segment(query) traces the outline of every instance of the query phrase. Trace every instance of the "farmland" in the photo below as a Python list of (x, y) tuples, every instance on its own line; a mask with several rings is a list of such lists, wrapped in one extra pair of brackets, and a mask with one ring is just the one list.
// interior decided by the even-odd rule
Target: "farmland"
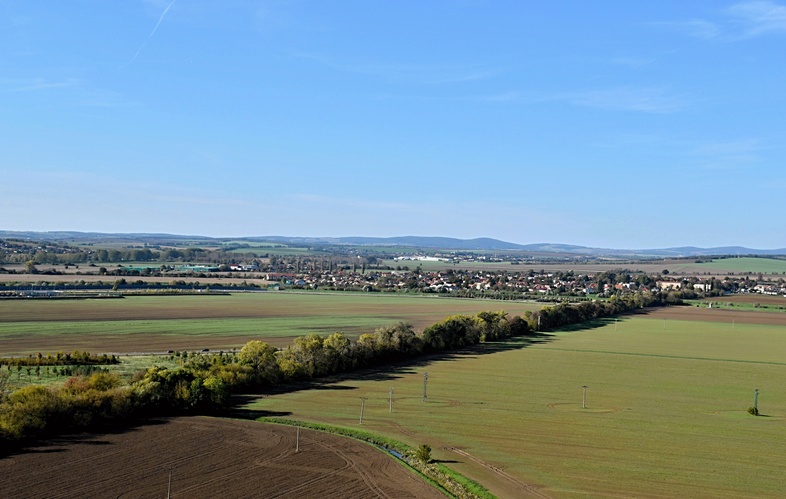
[(423, 270), (432, 271), (452, 268), (457, 269), (516, 272), (518, 271), (573, 272), (577, 274), (592, 274), (623, 269), (636, 273), (659, 274), (666, 269), (672, 274), (682, 276), (721, 276), (731, 274), (744, 274), (759, 273), (776, 276), (786, 273), (786, 258), (742, 257), (740, 258), (723, 258), (706, 261), (698, 261), (692, 258), (654, 259), (638, 259), (632, 260), (616, 259), (607, 261), (597, 260), (582, 262), (539, 261), (535, 260), (531, 262), (524, 260), (515, 264), (510, 261), (491, 262), (482, 260), (453, 263), (445, 261), (432, 261), (385, 260), (381, 263), (389, 266), (406, 265), (412, 268), (420, 266)]
[(334, 294), (323, 293), (263, 292), (210, 296), (134, 296), (121, 299), (87, 300), (24, 300), (0, 301), (0, 338), (3, 342), (2, 355), (19, 355), (38, 352), (51, 353), (58, 351), (88, 350), (92, 352), (156, 352), (172, 350), (226, 350), (240, 347), (251, 339), (263, 339), (271, 344), (281, 346), (290, 344), (293, 337), (311, 333), (330, 334), (339, 330), (353, 337), (399, 321), (409, 321), (419, 330), (452, 314), (473, 314), (483, 310), (505, 309), (510, 315), (522, 314), (527, 310), (536, 310), (541, 306), (533, 303), (354, 293)]
[(744, 273), (744, 272), (775, 274), (786, 274), (786, 259), (762, 258), (757, 258), (745, 257), (743, 258), (733, 258), (715, 259), (710, 262), (703, 263), (699, 266), (704, 269), (715, 271)]
[(198, 417), (150, 421), (141, 426), (107, 434), (49, 441), (27, 452), (0, 460), (0, 495), (5, 498), (52, 497), (168, 497), (169, 470), (172, 469), (171, 496), (196, 498), (229, 497), (317, 497), (334, 498), (357, 497), (436, 498), (444, 496), (384, 453), (366, 444), (349, 439), (302, 429), (299, 441), (299, 452), (295, 452), (296, 438), (293, 428), (244, 421)]
[[(667, 309), (648, 316), (631, 316), (587, 325), (584, 329), (544, 335), (531, 340), (516, 340), (375, 374), (364, 379), (340, 380), (323, 388), (275, 395), (255, 402), (252, 409), (290, 413), (292, 418), (358, 427), (359, 397), (367, 397), (363, 428), (413, 444), (427, 443), (435, 449), (434, 456), (503, 497), (534, 495), (555, 497), (606, 496), (774, 497), (782, 493), (782, 466), (786, 453), (781, 443), (786, 437), (786, 373), (784, 324), (746, 324), (744, 312), (732, 322), (707, 320), (712, 311), (686, 307), (674, 309), (705, 313), (704, 320), (681, 320)], [(753, 403), (753, 388), (760, 389), (759, 408), (764, 416), (754, 417), (745, 412)], [(427, 402), (422, 401), (424, 371), (428, 371)], [(582, 388), (588, 386), (587, 407), (582, 409)], [(394, 389), (393, 412), (389, 412), (389, 388)], [(782, 314), (759, 314), (783, 318)]]
[[(403, 441), (414, 447), (426, 442), (434, 449), (433, 456), (503, 497), (654, 496), (775, 496), (780, 489), (778, 465), (786, 458), (786, 452), (774, 443), (786, 438), (786, 398), (782, 392), (786, 374), (785, 313), (777, 311), (783, 302), (778, 297), (740, 295), (718, 298), (714, 307), (671, 307), (579, 325), (563, 331), (483, 345), (470, 350), (439, 355), (379, 370), (349, 374), (317, 383), (318, 390), (289, 386), (244, 407), (250, 417), (262, 413), (358, 429), (361, 397), (365, 398), (363, 430)], [(395, 293), (268, 292), (255, 293), (136, 296), (113, 299), (79, 300), (0, 300), (0, 335), (4, 355), (79, 350), (95, 352), (164, 352), (168, 350), (226, 350), (240, 347), (251, 339), (262, 339), (276, 346), (290, 345), (294, 336), (343, 332), (352, 337), (400, 321), (412, 322), (418, 330), (452, 315), (504, 309), (510, 316), (541, 308), (538, 303), (463, 299)], [(760, 418), (748, 415), (754, 388), (760, 389)], [(302, 469), (284, 459), (276, 464), (278, 470)], [(140, 445), (133, 439), (118, 442), (118, 449)], [(772, 307), (767, 314), (752, 308), (760, 302)], [(428, 399), (423, 402), (424, 374), (428, 373)], [(582, 409), (582, 389), (588, 385), (587, 405)], [(248, 467), (238, 462), (238, 477)], [(328, 476), (334, 472), (323, 465), (320, 469)], [(199, 495), (198, 481), (189, 485)], [(225, 431), (214, 427), (209, 435)], [(140, 452), (157, 452), (140, 446)]]

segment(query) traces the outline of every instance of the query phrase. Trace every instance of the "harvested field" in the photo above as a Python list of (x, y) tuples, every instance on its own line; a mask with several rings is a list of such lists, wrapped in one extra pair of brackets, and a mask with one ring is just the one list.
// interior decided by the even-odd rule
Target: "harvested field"
[(166, 419), (120, 433), (56, 440), (0, 460), (0, 496), (7, 498), (51, 497), (167, 497), (169, 470), (172, 469), (171, 498), (249, 497), (284, 498), (318, 497), (325, 498), (407, 498), (437, 498), (445, 497), (390, 456), (371, 446), (351, 439), (303, 429), (300, 433), (300, 452), (295, 452), (295, 428), (248, 421), (202, 417)]
[(786, 326), (786, 313), (778, 312), (764, 312), (760, 311), (706, 308), (686, 306), (676, 306), (672, 307), (663, 307), (650, 309), (646, 314), (650, 318), (726, 323), (776, 325)]
[(763, 305), (776, 306), (786, 306), (786, 297), (777, 295), (768, 295), (749, 293), (738, 294), (727, 296), (708, 298), (703, 301), (706, 301), (716, 303), (752, 304), (759, 303)]

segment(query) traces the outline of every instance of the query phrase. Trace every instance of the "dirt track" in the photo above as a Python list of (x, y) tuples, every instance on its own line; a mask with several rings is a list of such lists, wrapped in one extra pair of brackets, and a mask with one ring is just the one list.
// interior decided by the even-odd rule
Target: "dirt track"
[(246, 421), (203, 417), (166, 419), (120, 433), (55, 441), (0, 460), (0, 498), (166, 497), (170, 466), (172, 470), (171, 498), (256, 497), (298, 498), (309, 497), (332, 498), (445, 498), (441, 494), (409, 471), (392, 457), (370, 446), (350, 439), (308, 430), (300, 431), (300, 452), (295, 452), (296, 432), (294, 428)]

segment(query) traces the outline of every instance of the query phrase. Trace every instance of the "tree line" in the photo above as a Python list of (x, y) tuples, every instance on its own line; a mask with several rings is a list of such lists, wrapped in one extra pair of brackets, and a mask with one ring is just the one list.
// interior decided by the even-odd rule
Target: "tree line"
[(71, 353), (67, 352), (57, 352), (55, 355), (49, 354), (44, 355), (40, 352), (35, 355), (30, 354), (26, 357), (0, 357), (0, 367), (4, 366), (55, 366), (78, 365), (112, 365), (120, 363), (116, 355), (110, 355), (104, 354), (98, 355), (92, 354), (86, 351), (79, 351), (77, 350)]
[(220, 412), (230, 406), (232, 394), (250, 391), (261, 391), (280, 384), (307, 380), (368, 367), (378, 367), (428, 354), (470, 347), (479, 343), (526, 335), (625, 312), (636, 308), (665, 304), (657, 294), (639, 293), (634, 296), (574, 304), (565, 303), (512, 317), (502, 311), (450, 316), (417, 333), (411, 324), (401, 322), (364, 334), (355, 340), (339, 332), (326, 336), (311, 334), (294, 339), (292, 345), (280, 350), (258, 340), (249, 341), (237, 355), (211, 354), (192, 354), (177, 368), (151, 367), (137, 373), (130, 383), (124, 383), (116, 373), (104, 372), (70, 378), (63, 386), (30, 385), (0, 397), (0, 440), (10, 441), (84, 430), (93, 426), (142, 417), (178, 414), (200, 414)]

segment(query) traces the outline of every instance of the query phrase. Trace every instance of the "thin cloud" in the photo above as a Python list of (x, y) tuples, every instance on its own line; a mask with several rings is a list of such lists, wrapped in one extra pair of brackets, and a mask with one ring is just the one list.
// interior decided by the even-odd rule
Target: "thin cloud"
[(721, 142), (709, 142), (698, 144), (692, 151), (692, 155), (696, 157), (702, 167), (708, 170), (725, 170), (745, 168), (749, 168), (751, 164), (759, 161), (762, 148), (761, 140), (756, 138), (743, 139)]
[(62, 91), (62, 98), (58, 101), (60, 105), (69, 106), (101, 107), (105, 108), (114, 107), (130, 107), (138, 105), (138, 103), (127, 99), (124, 95), (114, 91), (91, 87), (88, 83), (76, 78), (68, 78), (61, 80), (50, 80), (45, 78), (38, 77), (25, 79), (0, 79), (0, 93), (30, 93)]
[(629, 67), (632, 68), (640, 68), (652, 64), (657, 58), (645, 58), (625, 56), (619, 56), (621, 57), (616, 57), (611, 60), (611, 63), (616, 65)]
[(307, 203), (317, 205), (324, 207), (329, 206), (334, 208), (338, 207), (362, 210), (390, 210), (399, 212), (403, 211), (418, 212), (424, 208), (411, 203), (400, 203), (388, 201), (371, 200), (355, 198), (335, 197), (307, 193), (293, 194), (292, 199), (299, 203)]
[(724, 32), (724, 28), (720, 23), (714, 22), (704, 19), (693, 19), (689, 20), (660, 22), (652, 22), (651, 25), (671, 29), (685, 34), (691, 37), (706, 40), (710, 40), (718, 38), (722, 36)]
[(594, 90), (565, 95), (560, 98), (577, 106), (589, 107), (599, 109), (619, 111), (627, 111), (662, 114), (674, 113), (686, 107), (684, 99), (668, 93), (662, 89), (655, 87), (619, 87), (610, 89)]
[(0, 79), (0, 89), (7, 92), (31, 92), (70, 87), (80, 86), (81, 80), (73, 78), (68, 78), (64, 80), (54, 81), (44, 78), (36, 77), (36, 78), (12, 80), (4, 79)]
[(713, 20), (705, 19), (695, 19), (684, 21), (653, 23), (658, 25), (675, 27), (692, 37), (706, 40), (733, 41), (774, 34), (786, 34), (786, 6), (781, 5), (767, 0), (757, 0), (732, 5), (718, 12), (718, 18)]
[(721, 25), (705, 20), (699, 19), (696, 19), (680, 23), (690, 36), (706, 40), (718, 38), (724, 31)]
[(667, 114), (677, 112), (687, 107), (689, 103), (685, 97), (671, 94), (662, 88), (654, 87), (641, 87), (625, 86), (612, 88), (552, 94), (532, 92), (508, 92), (481, 97), (480, 100), (493, 103), (514, 104), (536, 104), (554, 102), (565, 102), (575, 106), (593, 108), (602, 110), (636, 112), (659, 114)]
[(333, 70), (366, 75), (396, 82), (412, 82), (422, 84), (438, 84), (457, 83), (490, 79), (497, 76), (503, 72), (501, 68), (483, 65), (419, 64), (370, 64), (337, 62), (329, 58), (320, 55), (308, 53), (297, 53), (297, 57), (314, 61)]
[(755, 1), (733, 5), (727, 9), (727, 14), (733, 18), (735, 24), (739, 26), (743, 37), (751, 37), (774, 33), (786, 33), (786, 7), (769, 1)]
[(564, 95), (557, 95), (540, 92), (530, 91), (509, 91), (500, 93), (481, 96), (474, 99), (478, 101), (497, 104), (519, 104), (523, 105), (545, 103), (565, 100)]
[(160, 16), (156, 24), (148, 36), (143, 42), (138, 49), (134, 55), (124, 66), (124, 67), (129, 65), (134, 62), (146, 45), (155, 34), (159, 27), (163, 21), (166, 15), (177, 0), (172, 0), (166, 7)]

